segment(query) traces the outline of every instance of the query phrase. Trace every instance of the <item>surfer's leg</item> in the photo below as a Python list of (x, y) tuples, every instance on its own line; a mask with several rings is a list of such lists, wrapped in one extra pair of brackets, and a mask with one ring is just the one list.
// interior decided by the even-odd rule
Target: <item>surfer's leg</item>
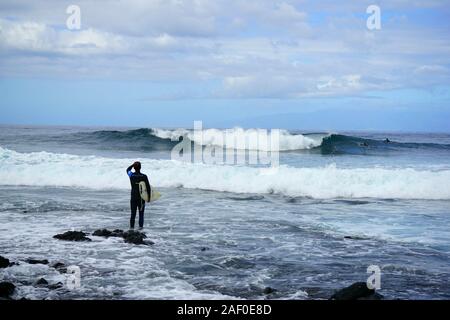
[(133, 229), (135, 224), (136, 211), (138, 207), (138, 203), (136, 201), (130, 200), (131, 213), (130, 222), (130, 228)]
[(145, 206), (145, 202), (141, 201), (140, 200), (139, 213), (139, 227), (142, 228), (143, 228), (144, 222), (144, 216)]

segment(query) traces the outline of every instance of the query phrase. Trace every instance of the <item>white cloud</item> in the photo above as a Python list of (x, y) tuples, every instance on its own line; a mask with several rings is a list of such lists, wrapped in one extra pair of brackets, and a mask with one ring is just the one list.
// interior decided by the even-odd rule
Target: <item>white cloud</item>
[[(19, 0), (16, 2), (3, 1), (0, 5), (0, 76), (14, 75), (29, 76), (42, 75), (58, 77), (69, 73), (71, 77), (126, 78), (170, 82), (209, 84), (202, 97), (225, 98), (290, 98), (360, 94), (373, 90), (384, 90), (413, 86), (448, 84), (450, 59), (450, 42), (445, 30), (433, 25), (425, 27), (407, 19), (407, 11), (400, 11), (401, 20), (394, 12), (391, 19), (383, 22), (382, 30), (372, 33), (365, 28), (365, 2), (305, 1), (234, 0), (226, 1), (189, 0), (119, 1), (108, 0), (100, 3), (84, 0), (78, 1), (82, 15), (82, 30), (70, 31), (65, 28), (65, 5), (59, 1), (30, 2)], [(409, 7), (405, 1), (380, 1), (382, 11)], [(449, 10), (443, 1), (434, 1), (432, 7), (438, 6), (440, 10)], [(416, 1), (410, 5), (418, 7), (431, 4), (424, 1)]]
[(31, 22), (11, 22), (4, 20), (0, 20), (0, 44), (3, 49), (10, 50), (19, 50), (28, 52), (45, 53), (72, 54), (99, 54), (119, 52), (126, 49), (126, 44), (123, 39), (119, 36), (97, 30), (89, 29), (73, 32), (66, 30), (57, 30), (41, 23)]
[(342, 90), (347, 91), (358, 90), (361, 86), (361, 76), (356, 74), (352, 74), (348, 75), (345, 75), (338, 79), (330, 76), (326, 77), (322, 77), (317, 85), (317, 90), (318, 88), (320, 94), (332, 94), (336, 92)]

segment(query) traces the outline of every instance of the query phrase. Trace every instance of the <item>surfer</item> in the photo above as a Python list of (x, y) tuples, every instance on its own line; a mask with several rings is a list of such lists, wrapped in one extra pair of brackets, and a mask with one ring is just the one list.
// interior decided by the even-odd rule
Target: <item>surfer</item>
[(390, 143), (391, 142), (387, 137), (384, 142), (386, 143)]
[[(137, 161), (130, 166), (126, 169), (128, 177), (129, 175), (131, 186), (131, 195), (130, 204), (131, 210), (130, 225), (130, 229), (134, 229), (136, 213), (136, 210), (139, 209), (139, 226), (141, 230), (143, 228), (144, 220), (145, 201), (141, 198), (139, 186), (139, 183), (143, 181), (145, 182), (147, 190), (150, 198), (150, 193), (151, 191), (149, 182), (148, 177), (140, 172), (141, 168), (141, 163)], [(131, 171), (134, 167), (134, 172)]]

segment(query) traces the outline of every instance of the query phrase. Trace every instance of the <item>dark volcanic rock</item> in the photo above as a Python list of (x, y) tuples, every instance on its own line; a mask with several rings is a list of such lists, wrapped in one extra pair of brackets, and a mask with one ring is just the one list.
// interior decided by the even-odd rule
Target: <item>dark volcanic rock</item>
[(344, 239), (351, 240), (368, 240), (370, 239), (366, 237), (356, 236), (344, 236)]
[(140, 244), (148, 244), (143, 240), (147, 238), (146, 234), (138, 231), (129, 230), (131, 231), (125, 232), (123, 234), (123, 238), (125, 242), (139, 245)]
[(67, 273), (67, 268), (65, 264), (60, 262), (58, 262), (52, 265), (52, 267), (56, 269), (59, 273)]
[(123, 230), (117, 229), (112, 231), (105, 229), (98, 229), (100, 230), (96, 230), (93, 234), (95, 236), (99, 236), (108, 238), (109, 237), (119, 237), (123, 238), (126, 243), (136, 244), (139, 245), (146, 245), (153, 244), (153, 242), (149, 241), (145, 241), (143, 240), (147, 238), (146, 234), (141, 232), (132, 230), (125, 232)]
[(123, 237), (123, 235), (124, 231), (119, 229), (117, 229), (113, 230), (113, 232), (114, 236)]
[(277, 291), (276, 289), (270, 287), (266, 287), (263, 291), (264, 295), (265, 293), (266, 295), (271, 294)]
[[(124, 230), (116, 229), (112, 231), (105, 229), (99, 229), (93, 232), (92, 236), (99, 236), (108, 238), (109, 237), (119, 237), (123, 238), (125, 242), (139, 245), (141, 244), (146, 245), (150, 245), (155, 244), (149, 240), (145, 241), (143, 240), (147, 238), (146, 234), (141, 232), (132, 230), (126, 232), (122, 231)], [(63, 234), (59, 234), (54, 236), (54, 238), (62, 240), (73, 241), (91, 241), (91, 239), (86, 237), (86, 233), (79, 231), (68, 231)]]
[(371, 295), (366, 297), (359, 298), (356, 300), (383, 300), (384, 298), (384, 296), (380, 294), (375, 292), (375, 293)]
[(28, 262), (26, 263), (33, 264), (42, 264), (46, 265), (50, 262), (49, 261), (45, 259), (43, 260), (32, 259), (28, 259), (24, 261)]
[(329, 300), (378, 300), (382, 298), (381, 294), (376, 293), (375, 290), (368, 288), (366, 282), (357, 282), (348, 287), (342, 289), (336, 292)]
[(37, 286), (46, 286), (48, 285), (48, 281), (46, 279), (42, 278), (41, 278), (34, 284)]
[(132, 230), (126, 232), (122, 231), (124, 230), (116, 229), (112, 231), (105, 229), (98, 229), (100, 230), (96, 230), (93, 234), (95, 236), (99, 236), (108, 238), (111, 237), (119, 237), (123, 238), (125, 242), (140, 245), (140, 244), (147, 245), (152, 244), (154, 243), (148, 240), (146, 241), (143, 240), (147, 238), (146, 234), (141, 232)]
[(10, 262), (9, 259), (5, 258), (1, 256), (0, 257), (0, 268), (6, 268), (10, 266)]
[(123, 237), (124, 232), (121, 230), (117, 229), (112, 231), (105, 229), (101, 229), (94, 231), (93, 236), (99, 236), (108, 238), (109, 237)]
[(44, 287), (49, 289), (50, 290), (55, 290), (63, 287), (63, 283), (60, 282), (53, 284), (50, 285), (46, 279), (42, 278), (40, 278), (34, 285), (37, 287)]
[(50, 285), (47, 287), (51, 290), (55, 290), (63, 287), (63, 283), (59, 282), (58, 283)]
[(14, 293), (15, 289), (15, 285), (9, 282), (0, 282), (0, 297), (3, 298), (8, 298)]
[(85, 233), (80, 231), (69, 231), (62, 234), (58, 234), (53, 237), (53, 238), (61, 240), (72, 241), (91, 241), (91, 239), (87, 237)]

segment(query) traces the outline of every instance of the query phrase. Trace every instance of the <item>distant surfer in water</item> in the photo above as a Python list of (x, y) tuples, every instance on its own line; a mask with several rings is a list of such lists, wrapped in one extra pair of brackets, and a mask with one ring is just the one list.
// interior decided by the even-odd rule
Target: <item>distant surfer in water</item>
[[(141, 230), (143, 227), (144, 221), (145, 201), (141, 197), (139, 185), (140, 182), (145, 182), (148, 195), (150, 198), (151, 189), (147, 175), (141, 173), (141, 162), (135, 162), (126, 169), (127, 175), (129, 176), (131, 185), (131, 196), (130, 205), (131, 209), (130, 228), (134, 229), (136, 213), (136, 210), (139, 209), (139, 226)], [(131, 171), (134, 167), (134, 172)]]

